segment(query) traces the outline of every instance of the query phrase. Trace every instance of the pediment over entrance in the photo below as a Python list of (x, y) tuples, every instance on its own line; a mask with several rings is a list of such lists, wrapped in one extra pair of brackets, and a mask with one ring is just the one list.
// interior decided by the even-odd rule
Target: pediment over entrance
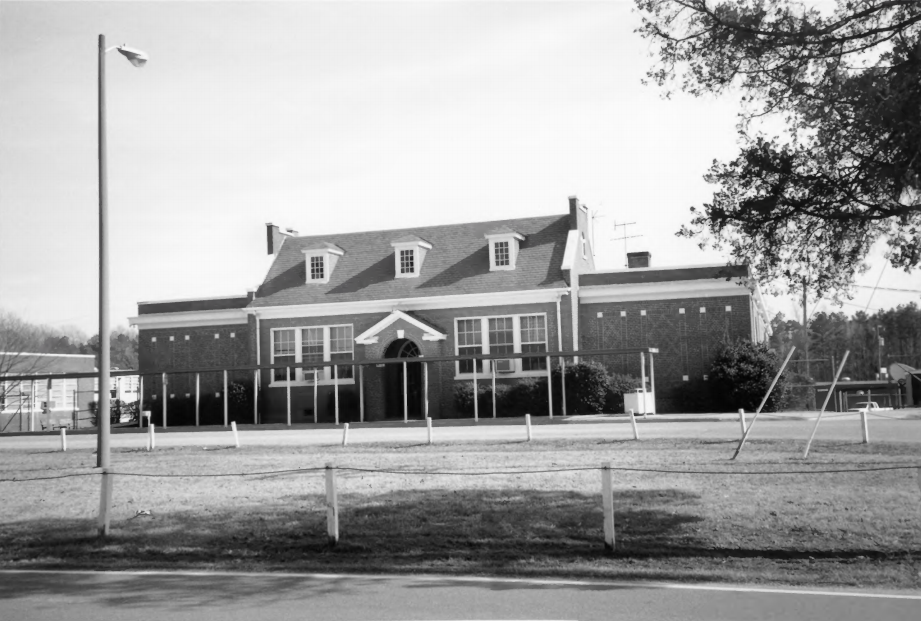
[(373, 344), (378, 342), (380, 332), (397, 322), (401, 320), (422, 331), (422, 339), (428, 341), (436, 341), (445, 340), (447, 335), (435, 327), (411, 315), (399, 310), (394, 310), (389, 315), (355, 338), (355, 342), (359, 344)]

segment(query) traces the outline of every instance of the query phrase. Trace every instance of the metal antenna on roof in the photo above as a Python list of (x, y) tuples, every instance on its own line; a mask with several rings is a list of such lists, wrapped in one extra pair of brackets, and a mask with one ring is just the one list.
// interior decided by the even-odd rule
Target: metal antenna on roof
[(631, 225), (635, 225), (637, 223), (633, 222), (618, 224), (615, 222), (614, 227), (616, 232), (617, 227), (624, 227), (624, 236), (619, 238), (612, 238), (611, 241), (617, 241), (624, 240), (625, 263), (625, 267), (629, 267), (627, 256), (627, 240), (634, 238), (642, 237), (645, 235), (638, 235), (628, 236), (626, 235), (627, 231), (626, 227)]

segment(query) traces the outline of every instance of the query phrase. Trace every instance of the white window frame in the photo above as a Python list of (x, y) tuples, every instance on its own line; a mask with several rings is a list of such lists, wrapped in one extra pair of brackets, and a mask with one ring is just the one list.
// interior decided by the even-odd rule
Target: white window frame
[[(414, 246), (410, 248), (398, 248), (394, 251), (397, 253), (397, 278), (406, 278), (413, 277), (418, 275), (418, 265), (417, 250)], [(403, 269), (403, 253), (408, 253), (409, 261), (412, 269), (405, 271)]]
[[(516, 269), (520, 242), (524, 241), (525, 237), (517, 233), (493, 233), (485, 236), (488, 241), (488, 248), (490, 271), (510, 271)], [(508, 242), (508, 259), (509, 263), (506, 265), (498, 265), (496, 262), (496, 242)]]
[[(427, 242), (420, 240), (412, 240), (414, 241), (396, 242), (392, 242), (391, 245), (394, 250), (394, 255), (395, 278), (399, 279), (404, 278), (416, 278), (420, 276), (422, 267), (427, 251), (432, 249), (432, 245)], [(401, 251), (412, 251), (413, 255), (413, 271), (405, 273), (401, 271)]]
[[(314, 386), (313, 371), (301, 369), (299, 365), (303, 364), (303, 331), (307, 329), (323, 329), (323, 362), (331, 362), (331, 349), (330, 334), (332, 328), (350, 328), (352, 332), (352, 337), (349, 341), (351, 345), (353, 359), (355, 354), (355, 337), (353, 324), (331, 324), (327, 325), (306, 325), (270, 328), (270, 340), (271, 364), (275, 365), (275, 333), (294, 329), (295, 341), (294, 350), (295, 362), (291, 364), (291, 386)], [(337, 382), (333, 377), (333, 364), (317, 370), (317, 385), (353, 385), (355, 381), (354, 377), (348, 378), (339, 378)], [(271, 371), (269, 387), (284, 387), (288, 385), (287, 380), (275, 380), (275, 371)], [(341, 364), (339, 366), (349, 366)]]
[[(460, 355), (459, 334), (459, 322), (466, 320), (479, 320), (481, 333), (481, 353), (485, 355), (490, 354), (489, 334), (489, 319), (511, 318), (513, 322), (513, 353), (521, 355), (521, 317), (543, 317), (544, 323), (545, 350), (544, 357), (550, 353), (550, 327), (547, 313), (543, 312), (526, 313), (480, 316), (468, 316), (456, 317), (454, 321), (454, 355)], [(497, 372), (497, 377), (505, 378), (546, 377), (546, 369), (527, 371), (522, 370), (522, 358), (511, 359), (513, 372)], [(460, 361), (455, 361), (455, 380), (464, 380), (473, 379), (474, 373), (461, 373), (460, 368)], [(477, 371), (477, 377), (487, 377), (492, 375), (491, 360), (483, 360), (482, 371)], [(537, 353), (534, 357), (541, 357)]]

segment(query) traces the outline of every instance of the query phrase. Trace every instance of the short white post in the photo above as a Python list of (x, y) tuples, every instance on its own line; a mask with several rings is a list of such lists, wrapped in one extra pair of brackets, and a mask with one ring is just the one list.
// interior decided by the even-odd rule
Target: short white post
[(152, 451), (155, 447), (155, 424), (149, 420), (148, 427), (148, 441), (147, 450)]
[(101, 483), (100, 506), (98, 521), (98, 532), (100, 536), (105, 536), (109, 535), (110, 529), (110, 519), (112, 499), (114, 471), (108, 468), (103, 468), (101, 476)]
[(433, 444), (432, 418), (426, 416), (427, 436), (427, 440), (429, 445)]
[(531, 416), (530, 413), (525, 415), (525, 420), (527, 436), (527, 440), (528, 442), (532, 441)]
[(333, 547), (338, 543), (339, 535), (338, 520), (339, 522), (335, 469), (331, 463), (326, 463), (326, 470), (327, 516), (328, 538), (329, 547)]
[(333, 365), (334, 383), (334, 410), (335, 424), (338, 425), (339, 423), (339, 396), (338, 373), (338, 365)]
[(546, 356), (547, 376), (548, 398), (548, 408), (549, 418), (552, 419), (553, 417), (552, 389), (552, 377), (551, 360), (550, 355)]
[(497, 417), (496, 404), (496, 367), (495, 360), (491, 360), (490, 364), (492, 375), (492, 416), (494, 419)]
[(291, 416), (291, 388), (290, 371), (290, 367), (286, 365), (286, 398), (287, 426), (290, 427), (292, 423)]
[(638, 431), (635, 415), (633, 409), (629, 409), (628, 414), (632, 425), (632, 429), (634, 437), (634, 440), (639, 440)]
[(615, 544), (613, 495), (611, 462), (607, 462), (602, 465), (602, 494), (604, 525), (604, 542), (606, 550), (613, 551)]
[(240, 448), (239, 438), (235, 421), (231, 421), (231, 428), (234, 440), (235, 448)]
[(66, 432), (66, 428), (63, 427), (60, 429), (61, 433), (61, 450), (66, 453), (67, 447)]
[(868, 427), (868, 410), (869, 409), (865, 408), (860, 411), (861, 422), (862, 424), (862, 444), (869, 444)]
[[(142, 374), (139, 378), (138, 407), (138, 414), (139, 428), (143, 428), (143, 418), (142, 414), (143, 408), (144, 386), (144, 377)], [(74, 392), (74, 407), (76, 412), (77, 405), (76, 391)], [(75, 430), (77, 427), (77, 421), (75, 416), (74, 426)]]
[(359, 391), (360, 409), (359, 413), (360, 417), (360, 422), (364, 422), (365, 405), (364, 400), (364, 389), (363, 372), (364, 366), (360, 365), (358, 368), (359, 372)]
[(259, 424), (258, 415), (258, 403), (260, 374), (258, 369), (254, 371), (254, 409), (253, 413), (254, 417), (253, 424)]
[(228, 374), (227, 370), (223, 370), (223, 426), (228, 427), (228, 406), (229, 402), (228, 397)]
[(195, 377), (195, 423), (196, 427), (200, 426), (200, 373), (196, 372)]
[(403, 399), (404, 419), (404, 423), (408, 422), (408, 367), (407, 362), (403, 361)]
[(477, 366), (477, 360), (475, 359), (471, 362), (473, 362), (473, 393), (474, 416), (475, 422), (478, 422), (478, 389)]
[(746, 429), (746, 424), (745, 413), (744, 409), (739, 409), (738, 411), (740, 426), (741, 424), (741, 432), (744, 437)]
[(348, 441), (349, 423), (344, 423), (343, 428), (342, 446), (346, 446), (348, 443)]
[(559, 360), (561, 371), (561, 387), (562, 409), (562, 415), (565, 416), (567, 415), (567, 407), (566, 396), (567, 398), (565, 383), (565, 371), (566, 373), (565, 358), (561, 356)]
[(164, 372), (162, 375), (162, 391), (163, 395), (162, 406), (162, 425), (164, 429), (167, 428), (167, 413), (168, 391), (168, 381), (167, 374)]

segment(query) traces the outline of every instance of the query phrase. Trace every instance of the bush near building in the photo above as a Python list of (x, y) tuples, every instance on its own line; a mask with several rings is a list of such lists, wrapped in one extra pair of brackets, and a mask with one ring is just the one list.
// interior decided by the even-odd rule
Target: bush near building
[[(764, 343), (754, 343), (745, 339), (732, 342), (725, 341), (719, 345), (711, 369), (708, 380), (711, 404), (718, 411), (734, 411), (741, 408), (751, 411), (756, 410), (768, 389), (778, 369), (780, 361), (776, 353)], [(782, 374), (766, 403), (762, 411), (769, 412), (778, 411), (783, 407), (789, 391), (787, 375)]]

